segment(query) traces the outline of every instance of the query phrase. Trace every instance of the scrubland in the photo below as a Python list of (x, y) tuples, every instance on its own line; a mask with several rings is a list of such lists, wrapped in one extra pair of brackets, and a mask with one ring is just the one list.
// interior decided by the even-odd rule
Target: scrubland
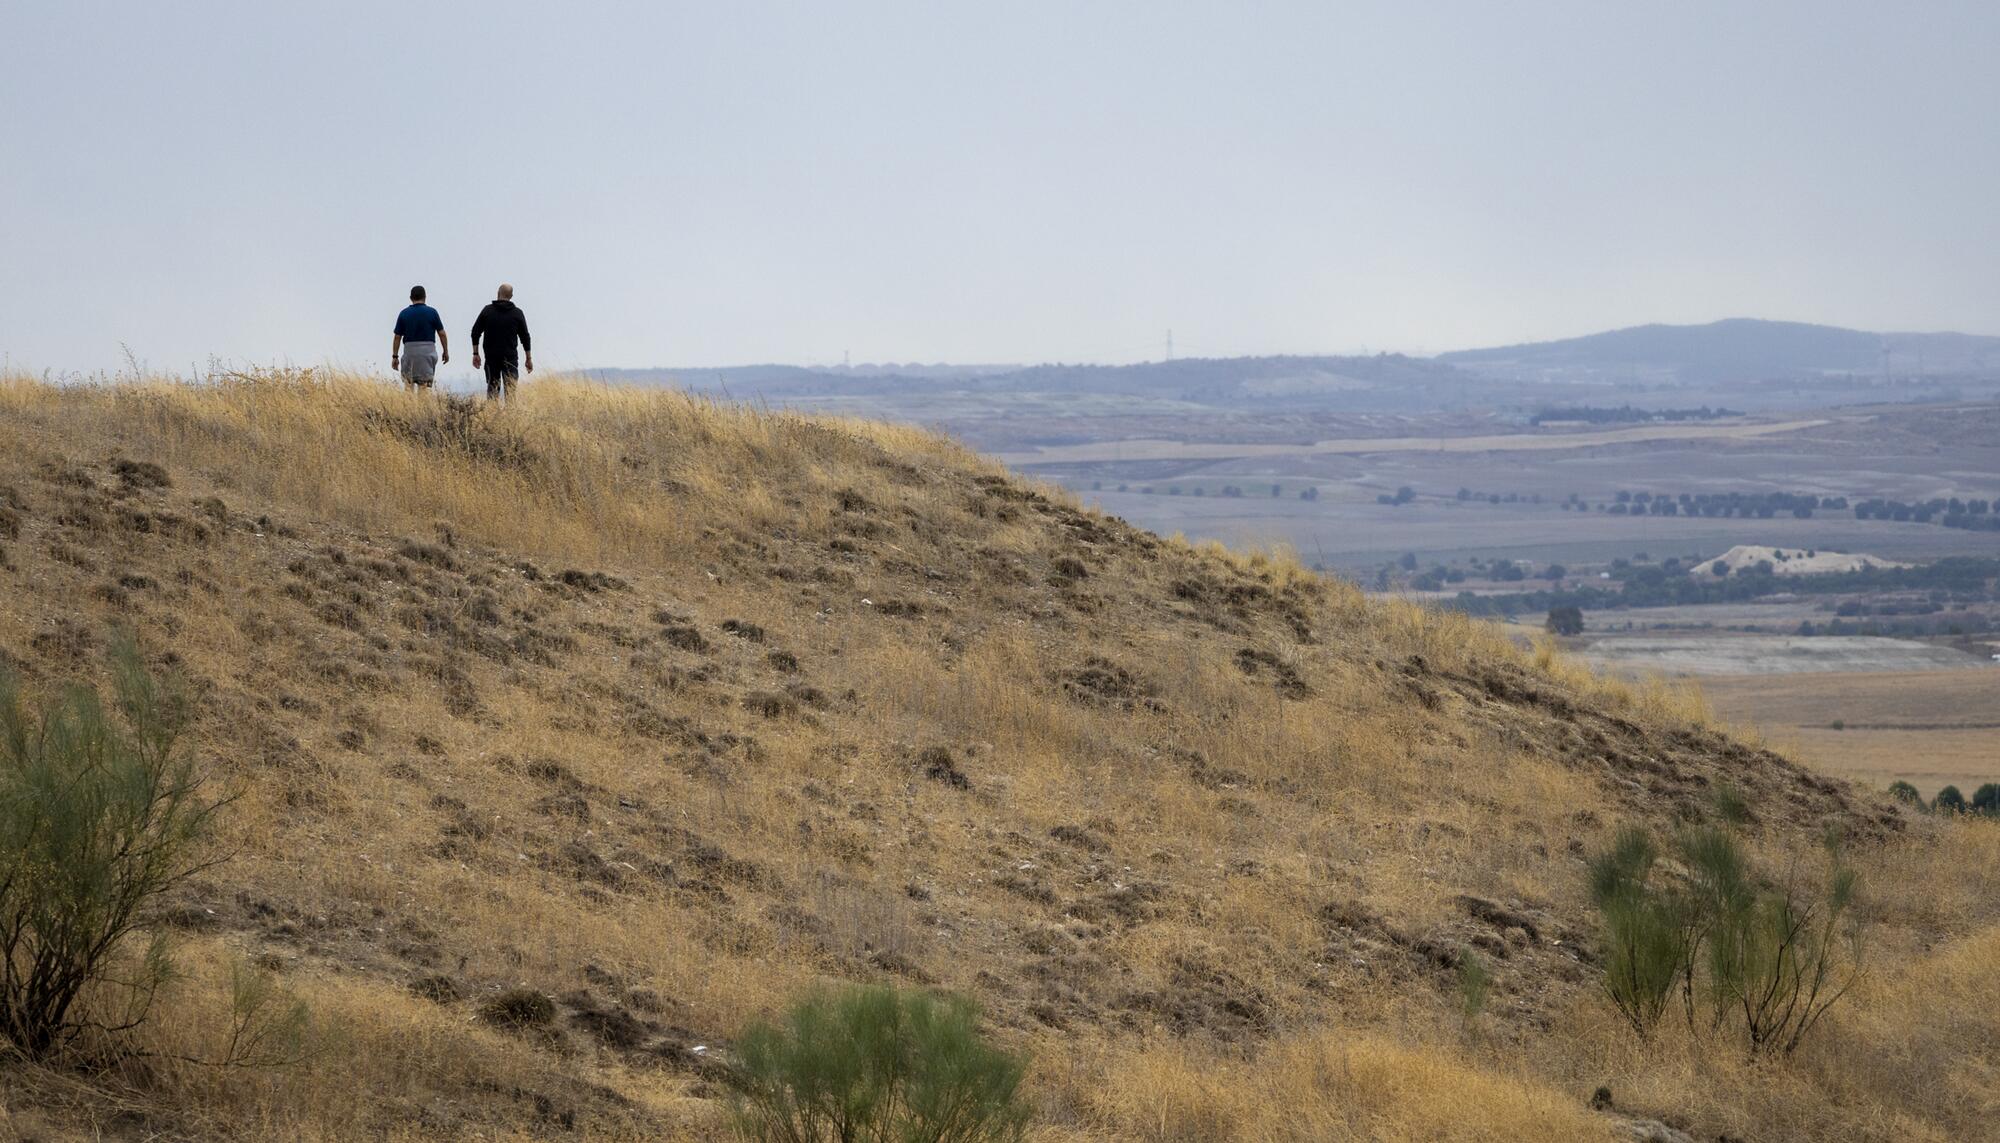
[[(0, 379), (0, 651), (32, 688), (97, 675), (113, 631), (203, 688), (196, 743), (210, 781), (237, 794), (219, 843), (231, 856), (159, 910), (184, 972), (153, 1021), (86, 1062), (0, 1065), (0, 1138), (708, 1139), (728, 1134), (722, 1075), (735, 1032), (816, 980), (890, 980), (974, 996), (998, 1041), (1029, 1052), (1037, 1140), (1603, 1139), (1647, 1119), (1708, 1139), (1963, 1139), (1989, 1131), (2000, 1100), (2000, 1011), (1990, 998), (2000, 951), (2000, 828), (1916, 815), (1716, 730), (1696, 692), (1604, 680), (1546, 647), (1523, 651), (1495, 628), (1401, 602), (1373, 602), (1279, 553), (1233, 552), (1143, 534), (917, 429), (537, 379), (505, 410), (405, 393), (358, 377), (304, 373), (60, 387)], [(1775, 867), (1839, 826), (1864, 877), (1867, 974), (1797, 1055), (1752, 1061), (1725, 1042), (1673, 1028), (1637, 1043), (1599, 991), (1583, 860), (1622, 822), (1666, 828), (1699, 817), (1724, 785), (1751, 808), (1750, 847)], [(243, 966), (269, 973), (313, 1014), (308, 1058), (269, 1066), (210, 1067), (228, 1023), (227, 978)], [(524, 986), (555, 999), (557, 1019), (529, 1035), (480, 1017), (489, 998)], [(1468, 955), (1491, 969), (1491, 998), (1469, 1012), (1455, 983)]]

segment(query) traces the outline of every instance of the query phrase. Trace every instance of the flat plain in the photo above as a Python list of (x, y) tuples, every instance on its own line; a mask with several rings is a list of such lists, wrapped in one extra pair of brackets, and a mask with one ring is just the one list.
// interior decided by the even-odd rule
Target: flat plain
[(1928, 798), (1945, 784), (1957, 784), (1968, 797), (1979, 784), (2000, 780), (2000, 667), (1962, 670), (1710, 676), (1700, 680), (1704, 691), (1724, 721), (1760, 731), (1773, 746), (1825, 770), (1879, 787), (1900, 779), (1911, 782)]

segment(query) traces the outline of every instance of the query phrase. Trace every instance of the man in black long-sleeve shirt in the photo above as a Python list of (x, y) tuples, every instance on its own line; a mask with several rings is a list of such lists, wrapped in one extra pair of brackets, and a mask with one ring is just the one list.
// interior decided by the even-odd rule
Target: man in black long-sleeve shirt
[(473, 366), (481, 367), (483, 348), (485, 373), (489, 399), (511, 396), (521, 370), (516, 357), (516, 341), (526, 355), (526, 372), (533, 373), (531, 338), (524, 314), (512, 301), (513, 287), (504, 283), (498, 287), (496, 300), (483, 308), (472, 327)]

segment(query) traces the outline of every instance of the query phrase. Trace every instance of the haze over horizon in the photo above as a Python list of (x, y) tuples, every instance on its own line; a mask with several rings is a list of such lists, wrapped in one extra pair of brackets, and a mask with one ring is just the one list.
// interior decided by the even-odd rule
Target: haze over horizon
[(1681, 5), (1665, 11), (1488, 6), (1226, 6), (694, 5), (358, 4), (306, 10), (211, 1), (161, 7), (106, 0), (11, 10), (0, 56), (0, 353), (13, 368), (95, 369), (135, 357), (169, 370), (208, 360), (386, 365), (389, 325), (410, 284), (423, 282), (458, 338), (499, 280), (513, 281), (536, 329), (542, 367), (856, 361), (1134, 361), (1160, 357), (1169, 328), (1181, 355), (1440, 351), (1568, 337), (1630, 325), (1750, 316), (1878, 330), (2000, 333), (1999, 214), (1986, 200), (2000, 173), (2000, 75), (1985, 65), (2000, 9), (1950, 1), (1844, 13), (1801, 2)]

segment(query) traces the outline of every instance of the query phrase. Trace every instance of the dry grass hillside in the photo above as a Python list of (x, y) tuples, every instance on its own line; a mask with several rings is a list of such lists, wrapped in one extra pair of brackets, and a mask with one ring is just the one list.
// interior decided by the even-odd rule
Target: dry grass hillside
[[(1716, 730), (1692, 693), (1616, 685), (1454, 616), (1364, 598), (1281, 557), (1199, 548), (1132, 530), (922, 431), (538, 380), (507, 410), (421, 398), (355, 378), (297, 375), (59, 388), (21, 377), (0, 382), (0, 649), (33, 689), (97, 676), (115, 630), (203, 687), (197, 750), (214, 784), (238, 791), (222, 840), (234, 857), (176, 895), (154, 922), (176, 931), (183, 974), (127, 1059), (79, 1069), (0, 1065), (0, 1139), (710, 1139), (728, 1132), (716, 1071), (742, 1025), (819, 979), (898, 980), (977, 997), (998, 1041), (1031, 1050), (1036, 1140), (1605, 1139), (1643, 1117), (1710, 1139), (1969, 1139), (1999, 1115), (2000, 829), (1917, 817)], [(1863, 870), (1871, 971), (1798, 1055), (1756, 1064), (1681, 1033), (1635, 1044), (1592, 980), (1595, 938), (1581, 861), (1621, 823), (1695, 819), (1725, 782), (1746, 796), (1756, 851), (1776, 863), (1841, 824)], [(226, 980), (238, 965), (261, 966), (308, 1003), (316, 1026), (310, 1063), (264, 1069), (202, 1066), (226, 1031)], [(480, 1018), (485, 999), (523, 985), (556, 999), (554, 1025), (522, 1036)], [(1455, 982), (1468, 949), (1492, 968), (1492, 1000), (1468, 1019)]]

